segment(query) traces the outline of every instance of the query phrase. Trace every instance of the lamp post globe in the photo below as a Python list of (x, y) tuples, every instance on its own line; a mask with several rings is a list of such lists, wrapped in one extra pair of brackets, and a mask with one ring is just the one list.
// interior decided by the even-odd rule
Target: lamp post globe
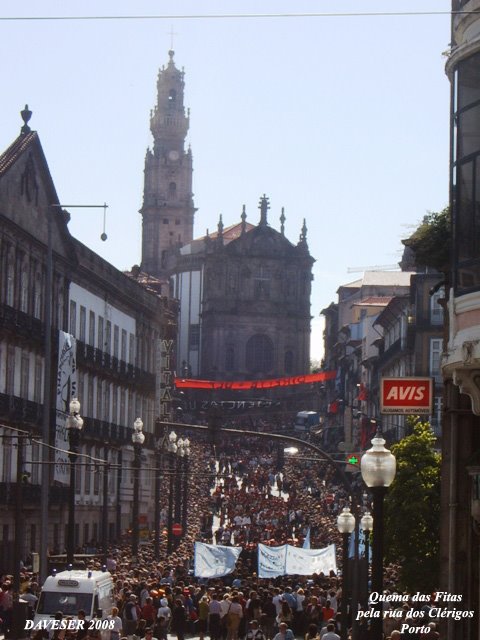
[[(385, 446), (386, 442), (379, 432), (372, 440), (372, 447), (362, 456), (361, 465), (361, 472), (364, 482), (371, 490), (373, 497), (373, 518), (375, 525), (373, 532), (372, 557), (372, 576), (371, 585), (372, 591), (383, 595), (383, 555), (384, 525), (383, 504), (386, 491), (393, 481), (396, 473), (396, 458)], [(382, 604), (380, 600), (373, 606), (378, 616), (372, 619), (372, 640), (382, 640)]]
[(389, 487), (395, 478), (396, 470), (396, 457), (384, 446), (386, 442), (378, 433), (372, 440), (372, 447), (362, 456), (361, 463), (361, 471), (362, 477), (368, 488), (379, 487)]
[(342, 534), (348, 534), (352, 533), (355, 527), (355, 518), (351, 512), (349, 507), (344, 507), (342, 511), (337, 518), (337, 527), (338, 531)]
[(373, 528), (373, 518), (371, 514), (367, 511), (363, 515), (360, 521), (360, 525), (362, 530), (365, 532), (370, 532)]

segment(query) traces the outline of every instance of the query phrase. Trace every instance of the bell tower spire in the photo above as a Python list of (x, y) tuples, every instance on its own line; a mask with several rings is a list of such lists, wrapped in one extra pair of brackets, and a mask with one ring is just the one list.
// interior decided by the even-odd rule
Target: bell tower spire
[(191, 148), (185, 149), (185, 142), (189, 127), (189, 111), (185, 112), (184, 101), (184, 72), (175, 66), (174, 51), (170, 49), (168, 64), (160, 69), (157, 81), (157, 103), (151, 112), (150, 127), (153, 138), (153, 149), (148, 149), (145, 157), (143, 206), (140, 211), (143, 219), (142, 236), (142, 270), (157, 277), (167, 277), (166, 257), (169, 250), (189, 242), (193, 239), (193, 226), (195, 209), (193, 204), (192, 181), (193, 166)]

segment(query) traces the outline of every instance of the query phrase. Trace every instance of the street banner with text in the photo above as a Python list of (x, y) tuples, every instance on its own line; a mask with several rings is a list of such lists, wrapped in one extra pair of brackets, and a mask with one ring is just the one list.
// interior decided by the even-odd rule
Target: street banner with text
[(219, 545), (213, 545), (199, 542), (195, 542), (194, 551), (194, 577), (215, 578), (224, 576), (233, 572), (235, 568), (237, 560), (242, 550), (242, 547), (230, 547)]

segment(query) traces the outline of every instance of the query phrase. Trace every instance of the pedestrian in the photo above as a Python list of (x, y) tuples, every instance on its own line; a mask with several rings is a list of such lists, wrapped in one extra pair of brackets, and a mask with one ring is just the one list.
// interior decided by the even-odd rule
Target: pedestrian
[(281, 622), (279, 625), (279, 629), (278, 633), (274, 636), (273, 640), (294, 640), (294, 635), (292, 630), (288, 628), (288, 626), (285, 622)]
[[(109, 620), (109, 635), (108, 640), (119, 640), (122, 633), (123, 625), (122, 619), (119, 616), (119, 611), (117, 607), (113, 607), (111, 614), (107, 616), (107, 620)], [(77, 633), (77, 639), (78, 637), (78, 631)]]
[(186, 610), (183, 604), (181, 599), (177, 598), (174, 603), (174, 606), (172, 612), (172, 632), (176, 634), (178, 640), (184, 640), (187, 622), (187, 615)]
[(340, 636), (336, 633), (335, 632), (335, 627), (334, 623), (328, 623), (327, 626), (327, 632), (322, 636), (322, 640), (340, 640)]
[(205, 635), (207, 631), (208, 622), (209, 614), (209, 609), (208, 596), (204, 594), (201, 598), (198, 605), (198, 619), (196, 623), (196, 630), (199, 636), (199, 640), (204, 640)]
[(266, 640), (263, 631), (260, 629), (258, 620), (254, 619), (249, 622), (249, 629), (246, 636), (246, 640)]
[(218, 596), (216, 592), (214, 592), (210, 601), (209, 605), (209, 609), (208, 626), (210, 638), (212, 640), (220, 640), (221, 634), (221, 605), (218, 599)]

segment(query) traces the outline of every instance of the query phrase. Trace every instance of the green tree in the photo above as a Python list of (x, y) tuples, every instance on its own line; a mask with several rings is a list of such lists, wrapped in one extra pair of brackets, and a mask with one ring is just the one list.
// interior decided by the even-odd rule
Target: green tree
[(447, 207), (440, 212), (429, 212), (424, 217), (421, 223), (410, 237), (402, 241), (404, 245), (412, 249), (415, 256), (415, 261), (418, 266), (432, 267), (441, 272), (447, 272), (450, 267), (451, 237), (450, 214), (450, 209)]
[(400, 586), (411, 592), (429, 593), (438, 586), (439, 566), (440, 506), (440, 454), (434, 449), (435, 437), (429, 423), (421, 421), (419, 417), (409, 416), (408, 420), (412, 433), (391, 448), (397, 460), (397, 473), (395, 479), (387, 493), (385, 504), (385, 538), (386, 562), (392, 562), (400, 565)]

